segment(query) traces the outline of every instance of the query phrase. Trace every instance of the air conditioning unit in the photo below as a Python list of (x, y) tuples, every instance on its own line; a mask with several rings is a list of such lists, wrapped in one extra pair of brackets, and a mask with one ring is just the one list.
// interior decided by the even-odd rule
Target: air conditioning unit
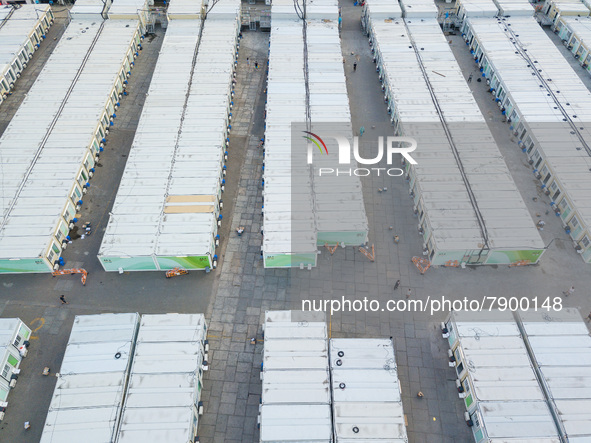
[(10, 382), (10, 388), (14, 388), (16, 385), (17, 381), (16, 379), (12, 379)]
[(470, 427), (472, 427), (474, 424), (470, 417), (470, 414), (467, 412), (464, 413), (464, 418), (466, 422), (466, 424)]

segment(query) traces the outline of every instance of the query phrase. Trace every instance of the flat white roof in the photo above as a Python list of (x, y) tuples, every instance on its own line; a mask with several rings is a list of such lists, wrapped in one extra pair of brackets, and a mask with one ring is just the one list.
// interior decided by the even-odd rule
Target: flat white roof
[[(49, 5), (41, 5), (23, 4), (10, 15), (11, 7), (1, 7), (0, 12), (0, 51), (0, 73), (4, 72), (6, 65), (10, 65), (17, 56), (19, 51), (25, 47), (29, 41), (30, 36), (41, 22), (51, 8)], [(27, 47), (26, 51), (28, 56), (29, 50)], [(45, 29), (45, 24), (42, 28)]]
[[(80, 170), (94, 138), (111, 92), (117, 80), (138, 27), (138, 21), (114, 20), (107, 21), (88, 19), (73, 19), (21, 105), (0, 139), (0, 148), (4, 171), (11, 171), (4, 176), (3, 191), (0, 201), (0, 259), (36, 258), (44, 255), (67, 206)], [(23, 225), (32, 227), (23, 231)]]
[(191, 440), (194, 436), (196, 417), (195, 413), (201, 394), (203, 353), (207, 327), (204, 314), (174, 314), (143, 315), (140, 323), (121, 422), (117, 443), (132, 443), (150, 441), (160, 441), (184, 443)]
[(331, 413), (329, 405), (295, 405), (265, 404), (261, 406), (261, 418), (260, 441), (278, 443), (286, 442), (327, 443), (332, 443), (332, 437)]
[(103, 314), (83, 316), (76, 316), (65, 353), (41, 438), (42, 443), (73, 441), (83, 441), (93, 443), (112, 443), (118, 423), (131, 359), (132, 346), (137, 332), (139, 315), (134, 313), (128, 314)]
[[(99, 252), (99, 257), (119, 256), (140, 257), (177, 257), (214, 255), (219, 203), (223, 181), (224, 156), (229, 118), (233, 73), (239, 18), (239, 1), (225, 0), (212, 9), (208, 16), (200, 43), (198, 42), (200, 23), (198, 19), (174, 20), (169, 23), (135, 136)], [(227, 8), (233, 8), (234, 14), (229, 16)]]
[[(583, 227), (591, 225), (591, 181), (588, 174), (591, 163), (590, 157), (579, 138), (563, 114), (562, 109), (571, 120), (587, 146), (591, 146), (591, 94), (570, 65), (541, 28), (535, 19), (530, 17), (513, 17), (499, 21), (492, 19), (468, 19), (469, 30), (476, 38), (480, 47), (514, 106), (516, 114), (512, 119), (526, 122), (535, 146), (545, 160), (553, 179), (557, 181), (563, 195), (567, 196), (572, 209), (578, 213), (578, 221)], [(514, 44), (504, 30), (509, 24), (520, 42), (545, 78), (552, 80), (547, 83), (554, 96), (549, 96), (549, 92), (534, 75), (527, 61), (516, 53)], [(553, 186), (551, 180), (547, 186)]]
[(337, 442), (373, 441), (394, 443), (407, 441), (405, 422), (393, 345), (390, 339), (330, 339), (330, 349), (333, 409), (333, 424)]
[(478, 409), (485, 427), (486, 435), (490, 442), (499, 443), (508, 442), (531, 443), (556, 443), (560, 442), (554, 423), (547, 405), (544, 401), (516, 401), (512, 402), (480, 402)]
[(562, 421), (569, 438), (591, 439), (591, 363), (591, 338), (586, 323), (582, 320), (579, 310), (572, 308), (565, 308), (560, 311), (542, 312), (528, 311), (520, 314), (532, 350), (550, 394), (556, 405), (558, 414)]
[[(436, 19), (416, 19), (371, 22), (371, 34), (386, 88), (391, 97), (392, 114), (399, 120), (402, 134), (417, 139), (418, 149), (412, 153), (419, 165), (412, 166), (411, 186), (416, 195), (415, 200), (420, 212), (424, 212), (436, 250), (477, 250), (484, 247), (486, 233), (490, 250), (517, 250), (542, 249), (544, 245), (514, 181), (456, 61)], [(448, 140), (442, 120), (443, 117), (454, 142), (454, 147)], [(412, 43), (416, 46), (428, 79), (425, 78)], [(494, 189), (489, 185), (496, 182)]]

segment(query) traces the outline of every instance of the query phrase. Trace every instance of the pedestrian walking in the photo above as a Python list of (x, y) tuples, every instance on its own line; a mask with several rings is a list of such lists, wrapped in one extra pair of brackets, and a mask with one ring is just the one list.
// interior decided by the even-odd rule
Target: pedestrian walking
[(357, 65), (357, 64), (355, 61), (353, 64), (353, 71), (356, 71)]
[(62, 295), (58, 298), (60, 299), (62, 305), (64, 304), (68, 304), (68, 302), (66, 300), (64, 295)]
[(397, 290), (400, 285), (401, 281), (399, 279), (395, 282), (394, 289), (395, 290)]
[(246, 58), (247, 66), (250, 66), (250, 61), (249, 57)]
[(258, 70), (258, 61), (255, 61), (254, 65), (256, 70), (257, 68)]
[(573, 294), (575, 290), (575, 288), (576, 287), (572, 286), (566, 291), (563, 291), (563, 295), (566, 297)]
[(398, 235), (394, 235), (394, 243), (398, 244), (399, 242), (399, 237)]
[(365, 130), (364, 126), (361, 126), (359, 131), (359, 135), (362, 136), (364, 134)]
[(470, 73), (470, 74), (467, 81), (469, 83), (471, 83), (473, 77), (473, 73)]
[(589, 315), (588, 315), (586, 320), (589, 321), (591, 321), (591, 313), (590, 311)]
[(412, 293), (412, 289), (409, 288), (407, 291), (406, 296), (407, 299), (411, 297)]
[(541, 232), (544, 228), (545, 222), (542, 220), (541, 220), (537, 223), (537, 227)]
[(243, 226), (239, 226), (236, 230), (236, 231), (239, 237), (240, 236), (241, 236), (245, 229)]

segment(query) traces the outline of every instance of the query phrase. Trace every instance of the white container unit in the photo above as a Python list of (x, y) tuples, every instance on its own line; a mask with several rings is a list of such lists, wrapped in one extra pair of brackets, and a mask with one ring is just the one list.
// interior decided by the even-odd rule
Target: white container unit
[(154, 5), (154, 0), (117, 0), (108, 8), (107, 18), (112, 20), (117, 19), (133, 20), (136, 19), (140, 21), (140, 33), (143, 34), (146, 32), (146, 27), (150, 19), (150, 7)]
[(591, 441), (591, 371), (591, 340), (587, 326), (582, 320), (578, 310), (571, 308), (565, 308), (560, 311), (544, 312), (520, 312), (521, 325), (532, 353), (534, 361), (541, 373), (543, 386), (544, 384), (552, 401), (555, 412), (562, 424), (563, 430), (568, 437), (568, 441), (574, 443)]
[(113, 121), (140, 46), (140, 38), (137, 20), (73, 20), (0, 140), (3, 168), (11, 172), (4, 178), (2, 214), (0, 221), (0, 272), (51, 272), (57, 265), (61, 252), (67, 246), (68, 234), (83, 203), (83, 196), (94, 172), (94, 166)]
[(404, 164), (418, 219), (418, 229), (424, 240), (424, 253), (433, 265), (486, 264), (536, 263), (544, 252), (544, 245), (500, 152), (474, 99), (436, 19), (407, 20), (383, 20), (383, 15), (367, 27), (392, 120), (397, 134), (414, 138), (419, 146), (412, 154), (418, 165)]
[[(532, 167), (534, 176), (541, 182), (542, 189), (549, 197), (555, 213), (560, 216), (566, 232), (571, 236), (573, 243), (585, 262), (591, 262), (591, 202), (588, 198), (591, 188), (587, 165), (591, 154), (591, 94), (569, 64), (532, 17), (505, 18), (500, 24), (496, 20), (482, 19), (469, 19), (465, 21), (463, 31), (468, 47), (479, 64), (482, 78), (510, 123), (510, 128)], [(530, 68), (534, 63), (537, 69)]]
[(591, 75), (591, 17), (573, 17), (565, 16), (558, 19), (555, 23), (554, 30), (560, 37), (563, 43), (572, 53), (586, 71)]
[(50, 5), (21, 5), (17, 10), (12, 7), (1, 7), (0, 12), (4, 18), (0, 23), (0, 105), (14, 87), (17, 80), (30, 61), (35, 51), (39, 48), (42, 41), (46, 38), (46, 34), (54, 19)]
[(452, 312), (445, 322), (443, 331), (450, 345), (450, 366), (454, 367), (458, 377), (456, 384), (460, 396), (463, 400), (467, 411), (466, 420), (471, 427), (476, 443), (503, 441), (559, 443), (558, 433), (543, 392), (539, 385), (525, 345), (521, 337), (520, 331), (510, 312), (503, 311), (474, 313), (470, 312)]
[(335, 442), (376, 442), (401, 443), (408, 442), (394, 351), (392, 341), (387, 339), (330, 339), (330, 354), (333, 418)]
[(65, 442), (109, 443), (114, 441), (120, 417), (134, 345), (140, 316), (134, 312), (128, 314), (107, 314), (76, 316), (74, 322), (57, 381), (41, 437), (40, 443)]
[(73, 20), (97, 20), (99, 21), (106, 17), (106, 14), (113, 0), (77, 0), (76, 2), (70, 11), (70, 15)]
[(160, 315), (142, 315), (136, 342), (120, 427), (117, 436), (113, 441), (117, 443), (139, 443), (153, 441), (172, 443), (183, 443), (195, 441), (199, 417), (203, 413), (200, 401), (203, 381), (203, 372), (208, 366), (206, 346), (207, 325), (203, 314), (162, 314)]
[[(307, 49), (307, 57), (311, 127), (312, 132), (316, 133), (315, 124), (320, 123), (319, 131), (326, 130), (322, 125), (335, 124), (340, 135), (346, 137), (352, 147), (352, 128), (338, 25), (338, 5), (336, 1), (328, 0), (318, 0), (307, 6), (307, 16), (316, 18), (308, 21), (306, 33)], [(318, 246), (330, 245), (357, 246), (365, 244), (368, 238), (368, 224), (363, 201), (361, 182), (358, 176), (319, 175), (320, 168), (338, 168), (338, 147), (336, 141), (328, 136), (323, 138), (328, 148), (328, 155), (320, 155), (314, 151), (312, 180), (313, 202), (316, 225), (316, 240)], [(356, 168), (358, 164), (354, 161), (346, 167)]]
[[(311, 200), (312, 178), (306, 163), (306, 150), (292, 152), (292, 122), (301, 123), (306, 122), (306, 91), (304, 73), (304, 45), (301, 20), (297, 16), (292, 2), (285, 0), (273, 1), (272, 9), (267, 90), (264, 169), (263, 174), (263, 230), (264, 234), (262, 251), (265, 268), (300, 267), (315, 266), (317, 255), (314, 212)], [(292, 184), (292, 176), (298, 179)]]
[(233, 84), (239, 27), (239, 1), (230, 0), (219, 3), (209, 14), (199, 43), (200, 21), (190, 18), (170, 22), (160, 54), (104, 238), (98, 256), (106, 271), (168, 270), (177, 267), (199, 270), (208, 270), (217, 267), (216, 247), (219, 241), (217, 230), (220, 222), (221, 197), (225, 184), (225, 168), (231, 119)]
[(402, 0), (400, 4), (404, 18), (408, 20), (422, 19), (427, 18), (437, 18), (439, 14), (438, 8), (433, 0)]
[(4, 417), (4, 411), (8, 405), (7, 398), (11, 389), (16, 385), (18, 377), (20, 371), (19, 367), (22, 360), (28, 353), (29, 340), (31, 335), (31, 329), (18, 318), (2, 318), (0, 321), (0, 422)]
[(456, 14), (461, 21), (466, 17), (484, 17), (507, 16), (533, 16), (535, 11), (534, 6), (527, 0), (458, 0), (456, 3)]
[(496, 17), (499, 13), (497, 5), (491, 0), (457, 0), (455, 7), (455, 13), (459, 20), (462, 21), (468, 17)]
[[(201, 17), (203, 5), (202, 4), (203, 2), (199, 0), (178, 0), (170, 3), (167, 9), (167, 17), (168, 21), (178, 19), (186, 19), (199, 20)], [(216, 9), (219, 7), (216, 5)], [(201, 22), (195, 22), (197, 24)]]
[(259, 421), (261, 442), (304, 442), (327, 443), (332, 442), (328, 348), (326, 322), (323, 314), (298, 311), (266, 311), (263, 328), (264, 338), (263, 360), (261, 373), (262, 385), (262, 392)]
[(590, 7), (589, 3), (583, 2), (580, 0), (546, 0), (541, 10), (545, 14), (555, 23), (559, 17), (568, 16), (572, 16), (585, 17), (590, 15)]

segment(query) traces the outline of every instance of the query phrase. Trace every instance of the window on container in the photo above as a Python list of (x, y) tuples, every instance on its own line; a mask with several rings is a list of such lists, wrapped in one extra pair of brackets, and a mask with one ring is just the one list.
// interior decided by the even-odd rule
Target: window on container
[(19, 58), (23, 63), (27, 61), (27, 57), (25, 52), (24, 51), (20, 51), (22, 52), (19, 52)]
[(588, 236), (585, 235), (581, 240), (581, 243), (584, 248), (586, 248), (590, 245), (590, 241), (588, 237)]
[(4, 89), (4, 90), (8, 91), (9, 89), (9, 87), (6, 81), (7, 80), (2, 79), (2, 86)]
[(535, 166), (535, 168), (538, 168), (541, 163), (542, 163), (543, 159), (540, 155), (538, 151), (538, 156), (540, 157), (536, 163)]
[(50, 18), (51, 19), (55, 18), (54, 17), (53, 13), (51, 9), (50, 8), (47, 12), (47, 13)]
[(563, 213), (570, 209), (566, 198), (563, 198), (558, 205), (561, 210)]
[(13, 343), (14, 346), (18, 349), (22, 340), (22, 338), (18, 333)]
[(574, 229), (578, 228), (580, 225), (580, 224), (576, 216), (574, 216), (570, 221), (569, 223), (572, 227)]
[(529, 146), (528, 145), (527, 152), (529, 154), (531, 152), (535, 145), (534, 146), (533, 140)]
[(524, 128), (521, 133), (519, 137), (521, 141), (522, 140), (523, 140), (525, 136), (527, 133), (527, 129)]
[(75, 187), (72, 193), (71, 198), (73, 202), (77, 202), (81, 197), (81, 193), (77, 187)]
[(2, 373), (2, 377), (7, 380), (11, 369), (9, 365), (7, 364), (6, 364), (3, 369)]
[(58, 241), (61, 241), (63, 239), (64, 235), (59, 227), (58, 228), (55, 233), (55, 236)]
[(79, 181), (81, 181), (85, 183), (86, 182), (88, 178), (85, 172), (86, 171), (81, 171), (80, 174)]
[(46, 28), (49, 28), (49, 21), (48, 23), (47, 17), (43, 17), (43, 23), (45, 24)]
[(35, 44), (39, 44), (39, 40), (38, 36), (34, 33), (32, 36), (35, 42)]
[(15, 59), (14, 64), (13, 62), (12, 66), (15, 71), (20, 71), (22, 70), (22, 66), (20, 61), (17, 59)]
[(36, 31), (39, 37), (41, 38), (43, 34), (43, 32), (41, 26), (38, 26), (36, 29)]

